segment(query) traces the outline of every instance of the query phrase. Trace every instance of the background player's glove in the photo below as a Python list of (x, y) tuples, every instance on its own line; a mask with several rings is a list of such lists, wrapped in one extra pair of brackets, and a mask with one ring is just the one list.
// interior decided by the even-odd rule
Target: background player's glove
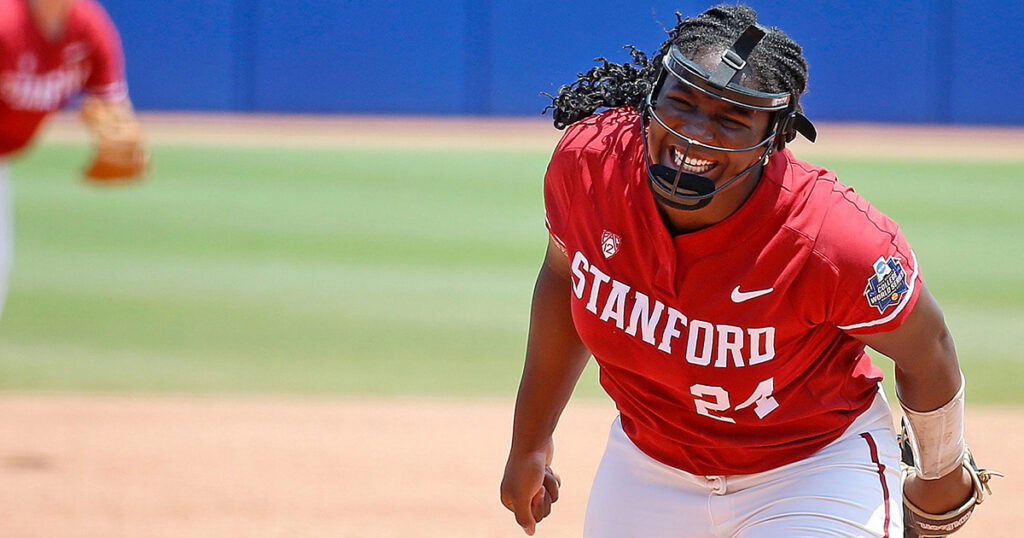
[(149, 165), (149, 154), (143, 142), (142, 131), (128, 100), (108, 101), (90, 96), (84, 99), (80, 111), (81, 117), (96, 137), (96, 153), (90, 165), (84, 172), (87, 179), (103, 182), (115, 180), (128, 180), (138, 178), (145, 173)]
[[(957, 531), (967, 522), (976, 506), (982, 503), (986, 494), (992, 494), (988, 484), (993, 476), (1003, 476), (1000, 472), (979, 468), (976, 463), (969, 449), (964, 453), (963, 466), (971, 477), (974, 489), (971, 495), (963, 504), (943, 514), (932, 514), (918, 507), (904, 497), (904, 538), (944, 537)], [(901, 466), (904, 480), (911, 476), (916, 476), (914, 464), (914, 456), (907, 430), (908, 426), (906, 417), (902, 423), (902, 431), (898, 439), (901, 450)]]

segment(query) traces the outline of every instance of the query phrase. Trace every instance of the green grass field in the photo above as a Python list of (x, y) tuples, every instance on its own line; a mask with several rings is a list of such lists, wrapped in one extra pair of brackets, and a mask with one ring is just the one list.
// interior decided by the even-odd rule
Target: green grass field
[[(11, 164), (18, 224), (11, 292), (0, 328), (0, 389), (152, 392), (469, 395), (512, 395), (518, 385), (533, 280), (546, 243), (540, 185), (549, 152), (305, 150), (159, 146), (154, 149), (156, 172), (142, 184), (120, 189), (83, 186), (76, 173), (88, 157), (85, 146), (47, 143)], [(837, 158), (822, 161), (900, 223), (923, 264), (928, 284), (943, 306), (970, 381), (970, 400), (981, 403), (1023, 403), (1024, 395), (1016, 388), (1024, 374), (1024, 361), (1016, 337), (1024, 333), (1024, 222), (1019, 205), (1024, 198), (1024, 162), (980, 163), (888, 161)], [(600, 393), (592, 369), (578, 389), (586, 396)]]

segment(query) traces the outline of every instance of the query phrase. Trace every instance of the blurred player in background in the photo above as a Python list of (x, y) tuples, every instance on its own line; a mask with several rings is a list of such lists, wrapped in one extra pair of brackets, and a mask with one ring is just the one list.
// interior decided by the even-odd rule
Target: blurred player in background
[(84, 92), (80, 113), (97, 141), (95, 157), (84, 173), (90, 181), (107, 183), (138, 178), (145, 172), (149, 160), (128, 94), (124, 73), (124, 58), (118, 33), (105, 10), (95, 0), (0, 0), (0, 315), (6, 294), (13, 249), (13, 213), (6, 162), (8, 158), (28, 145), (44, 119)]
[[(699, 16), (680, 20), (652, 62), (634, 48), (634, 65), (605, 62), (561, 89), (553, 102), (555, 127), (569, 128), (552, 156), (545, 180), (545, 203), (550, 242), (534, 291), (526, 361), (515, 410), (511, 447), (501, 487), (501, 500), (528, 534), (549, 514), (562, 482), (552, 469), (554, 427), (591, 353), (599, 364), (601, 383), (619, 410), (590, 493), (584, 528), (586, 538), (899, 536), (908, 535), (945, 536), (965, 523), (991, 474), (975, 467), (964, 442), (964, 384), (952, 340), (938, 304), (924, 283), (918, 260), (897, 225), (825, 169), (798, 160), (786, 146), (798, 133), (813, 141), (817, 134), (798, 103), (807, 86), (807, 65), (800, 47), (778, 28), (761, 26), (748, 6), (717, 5)], [(895, 360), (897, 396), (909, 421), (905, 478), (890, 409), (879, 384), (882, 374), (864, 351), (867, 345)]]

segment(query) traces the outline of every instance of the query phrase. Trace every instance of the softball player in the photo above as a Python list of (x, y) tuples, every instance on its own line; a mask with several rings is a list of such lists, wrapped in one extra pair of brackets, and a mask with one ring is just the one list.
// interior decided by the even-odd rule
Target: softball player
[(81, 116), (97, 138), (96, 156), (84, 174), (88, 179), (103, 182), (138, 177), (146, 170), (148, 158), (128, 95), (124, 78), (123, 55), (117, 31), (102, 7), (93, 0), (0, 0), (0, 314), (3, 307), (12, 255), (13, 223), (10, 190), (5, 161), (11, 155), (27, 146), (45, 118), (84, 90), (87, 96), (82, 103)]
[[(554, 125), (567, 129), (549, 164), (544, 190), (550, 241), (534, 293), (526, 361), (515, 409), (512, 443), (501, 487), (501, 499), (528, 535), (550, 511), (562, 482), (551, 467), (556, 423), (590, 354), (599, 362), (601, 383), (619, 410), (591, 491), (584, 528), (586, 538), (661, 537), (903, 536), (904, 500), (937, 519), (973, 502), (972, 474), (964, 462), (962, 374), (939, 307), (925, 285), (918, 260), (897, 225), (825, 169), (798, 160), (784, 145), (799, 134), (813, 140), (817, 134), (799, 107), (808, 72), (801, 48), (779, 29), (759, 26), (750, 7), (719, 5), (698, 16), (680, 20), (652, 62), (634, 48), (634, 66), (607, 63), (595, 68), (554, 97)], [(864, 351), (867, 345), (895, 360), (897, 393), (910, 421), (917, 468), (904, 479), (890, 409), (879, 386), (882, 374)]]

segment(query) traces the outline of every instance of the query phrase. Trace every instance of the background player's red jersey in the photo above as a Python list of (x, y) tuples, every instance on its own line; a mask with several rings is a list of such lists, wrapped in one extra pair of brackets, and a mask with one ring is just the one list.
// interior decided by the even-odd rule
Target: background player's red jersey
[(71, 98), (83, 90), (95, 95), (112, 99), (126, 96), (124, 77), (124, 63), (119, 37), (115, 28), (103, 8), (92, 0), (79, 0), (71, 6), (63, 35), (52, 40), (44, 36), (34, 23), (25, 0), (0, 0), (0, 155), (11, 153), (26, 145), (47, 115), (59, 109)]
[(907, 317), (915, 303), (922, 280), (916, 258), (894, 222), (876, 210), (827, 170), (796, 160), (788, 149), (772, 155), (753, 194), (732, 216), (706, 229), (673, 237), (667, 231), (646, 182), (640, 117), (623, 107), (582, 121), (570, 128), (555, 151), (544, 182), (548, 228), (568, 254), (572, 276), (572, 314), (578, 333), (601, 366), (601, 383), (619, 407), (624, 430), (638, 447), (659, 461), (697, 475), (729, 475), (759, 472), (802, 459), (837, 438), (873, 401), (881, 375), (852, 334), (894, 330)]

